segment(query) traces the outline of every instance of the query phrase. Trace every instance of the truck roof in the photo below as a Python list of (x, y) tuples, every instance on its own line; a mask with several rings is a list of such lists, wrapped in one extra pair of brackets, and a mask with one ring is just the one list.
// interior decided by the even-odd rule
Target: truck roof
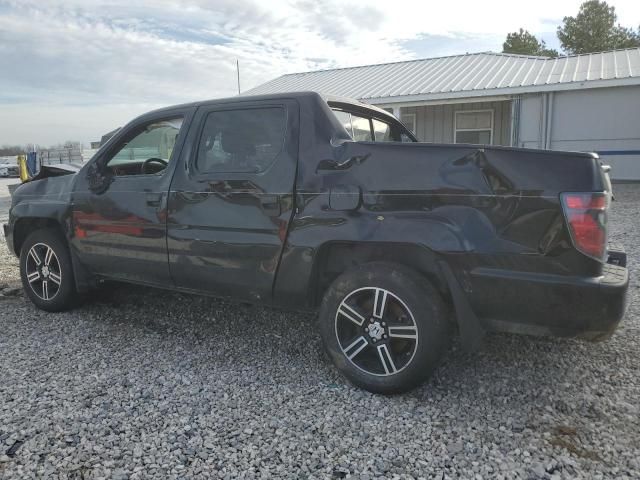
[(353, 98), (322, 94), (318, 92), (310, 91), (298, 91), (294, 92), (289, 92), (273, 94), (253, 95), (242, 95), (197, 101), (173, 105), (154, 110), (147, 113), (156, 113), (164, 111), (168, 111), (179, 108), (197, 107), (201, 106), (218, 104), (233, 103), (248, 101), (254, 101), (284, 99), (319, 98), (328, 103), (336, 103), (373, 110), (382, 115), (394, 118), (394, 116), (385, 110), (373, 105), (367, 104)]
[[(355, 108), (372, 110), (382, 117), (386, 117), (398, 121), (394, 115), (383, 109), (360, 101), (356, 99), (325, 94), (313, 91), (297, 91), (291, 92), (257, 95), (240, 95), (215, 99), (211, 99), (180, 104), (165, 107), (148, 112), (142, 115), (155, 114), (165, 111), (169, 112), (176, 109), (252, 101), (257, 101), (285, 99), (291, 99), (320, 100), (331, 106), (340, 106), (347, 105)], [(576, 155), (593, 158), (598, 158), (597, 154), (591, 152), (561, 151), (549, 150), (512, 146), (490, 145), (452, 144), (447, 144), (429, 143), (433, 146), (449, 148), (453, 148), (465, 146), (472, 146), (480, 149), (497, 150), (507, 150), (543, 153), (548, 153), (552, 151), (557, 155), (568, 155), (572, 156)]]

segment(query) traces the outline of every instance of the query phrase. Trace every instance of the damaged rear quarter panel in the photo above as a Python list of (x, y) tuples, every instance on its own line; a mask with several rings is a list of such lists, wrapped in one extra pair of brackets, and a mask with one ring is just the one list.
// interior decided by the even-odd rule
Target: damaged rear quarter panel
[(479, 268), (502, 268), (516, 271), (582, 275), (597, 274), (597, 262), (588, 262), (573, 249), (562, 219), (558, 194), (563, 191), (584, 190), (586, 184), (595, 190), (601, 188), (594, 160), (586, 155), (467, 145), (442, 145), (359, 142), (346, 141), (332, 150), (332, 158), (318, 158), (300, 163), (298, 176), (297, 211), (289, 233), (276, 285), (276, 301), (299, 300), (311, 286), (300, 279), (312, 279), (319, 252), (329, 244), (336, 242), (419, 245), (432, 258), (444, 258), (454, 271), (466, 294), (483, 314), (495, 310), (501, 298), (494, 293), (489, 299), (477, 297), (475, 270)]

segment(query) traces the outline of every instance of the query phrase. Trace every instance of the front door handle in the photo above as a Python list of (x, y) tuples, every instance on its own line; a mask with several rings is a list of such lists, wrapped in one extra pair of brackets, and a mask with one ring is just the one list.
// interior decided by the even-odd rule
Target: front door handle
[(157, 207), (161, 206), (163, 194), (161, 193), (147, 193), (146, 196), (146, 202), (147, 206), (156, 207)]
[(278, 216), (281, 214), (281, 210), (280, 199), (278, 195), (260, 195), (260, 205), (265, 214), (272, 216)]

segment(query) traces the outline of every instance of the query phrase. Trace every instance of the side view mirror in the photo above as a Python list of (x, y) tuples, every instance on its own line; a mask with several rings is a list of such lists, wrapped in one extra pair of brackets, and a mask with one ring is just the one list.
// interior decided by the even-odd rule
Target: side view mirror
[(100, 194), (105, 192), (113, 181), (113, 175), (99, 160), (95, 161), (88, 167), (86, 177), (89, 185), (89, 189), (96, 194)]

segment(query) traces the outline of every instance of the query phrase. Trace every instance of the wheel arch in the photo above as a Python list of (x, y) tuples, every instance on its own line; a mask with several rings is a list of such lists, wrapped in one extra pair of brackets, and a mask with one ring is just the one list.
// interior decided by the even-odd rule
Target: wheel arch
[(440, 266), (438, 255), (427, 247), (414, 244), (395, 242), (366, 242), (337, 241), (326, 243), (319, 248), (314, 260), (309, 301), (313, 307), (318, 307), (326, 291), (336, 278), (347, 270), (366, 263), (378, 262), (395, 263), (411, 269), (422, 276), (430, 282), (446, 302), (450, 302), (450, 291), (447, 279)]
[(457, 325), (464, 350), (470, 352), (477, 350), (481, 346), (485, 336), (486, 328), (482, 321), (477, 317), (451, 267), (443, 258), (427, 247), (415, 244), (395, 243), (330, 242), (321, 247), (315, 260), (312, 277), (311, 300), (314, 306), (319, 305), (328, 288), (339, 275), (352, 268), (366, 263), (381, 262), (399, 264), (421, 276), (432, 284), (452, 313), (451, 320)]
[(28, 217), (20, 217), (15, 220), (13, 228), (13, 243), (12, 247), (15, 254), (19, 256), (23, 244), (27, 237), (34, 231), (42, 229), (56, 229), (60, 234), (64, 235), (65, 232), (59, 220), (49, 217), (42, 217), (36, 216), (32, 217), (26, 216)]
[(24, 196), (23, 190), (31, 188), (40, 182), (31, 182), (22, 185), (14, 194), (14, 203), (10, 210), (9, 221), (12, 240), (12, 247), (15, 254), (19, 256), (20, 250), (24, 241), (30, 233), (38, 229), (47, 228), (53, 228), (58, 230), (64, 237), (68, 239), (68, 222), (65, 221), (68, 215), (69, 207), (69, 202), (56, 199), (32, 199)]
[(57, 215), (45, 216), (28, 215), (18, 216), (15, 211), (11, 213), (14, 217), (13, 223), (11, 247), (18, 258), (23, 244), (31, 232), (43, 229), (52, 229), (57, 231), (67, 243), (71, 259), (76, 287), (77, 291), (82, 293), (94, 288), (96, 284), (96, 280), (89, 270), (83, 264), (69, 242), (68, 227)]

